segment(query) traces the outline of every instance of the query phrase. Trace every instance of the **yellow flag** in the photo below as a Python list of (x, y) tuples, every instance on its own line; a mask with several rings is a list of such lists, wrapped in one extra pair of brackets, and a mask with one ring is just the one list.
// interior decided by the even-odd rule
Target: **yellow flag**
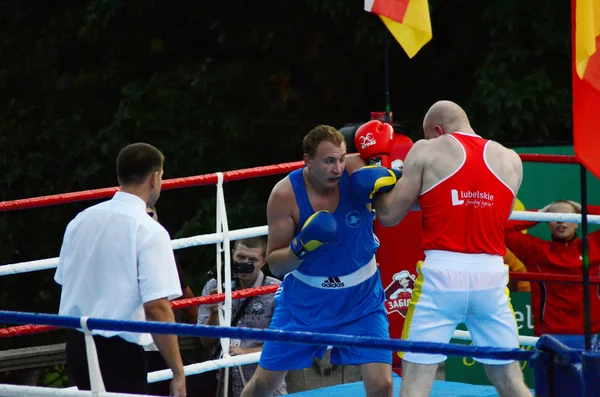
[(600, 177), (600, 158), (598, 154), (600, 150), (600, 17), (600, 0), (572, 0), (572, 76), (573, 98), (573, 126), (574, 150), (577, 157), (586, 168), (599, 179)]
[(575, 27), (575, 56), (576, 68), (578, 76), (583, 80), (589, 60), (598, 50), (597, 46), (600, 39), (600, 0), (577, 0), (575, 7), (575, 16), (576, 20)]
[(432, 37), (432, 32), (429, 11), (428, 0), (365, 0), (365, 10), (378, 15), (391, 33), (411, 59)]

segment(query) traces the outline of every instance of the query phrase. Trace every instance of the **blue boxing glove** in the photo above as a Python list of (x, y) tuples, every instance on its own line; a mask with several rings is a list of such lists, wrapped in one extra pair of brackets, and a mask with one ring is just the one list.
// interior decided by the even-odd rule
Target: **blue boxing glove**
[(365, 166), (352, 173), (351, 178), (351, 185), (353, 193), (366, 203), (371, 203), (377, 193), (390, 191), (398, 181), (402, 175), (401, 171), (380, 166)]
[(289, 246), (291, 254), (298, 259), (302, 259), (307, 253), (315, 250), (324, 244), (337, 240), (337, 224), (333, 215), (328, 212), (323, 210), (315, 213), (306, 220), (300, 232), (292, 241)]

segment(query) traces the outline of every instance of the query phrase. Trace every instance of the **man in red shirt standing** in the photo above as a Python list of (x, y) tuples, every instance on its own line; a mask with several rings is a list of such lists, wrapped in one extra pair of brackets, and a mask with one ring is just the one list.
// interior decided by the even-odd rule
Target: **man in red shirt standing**
[[(377, 218), (385, 226), (397, 225), (418, 201), (423, 215), (423, 248), (426, 259), (416, 267), (419, 272), (404, 325), (402, 337), (407, 340), (448, 343), (457, 325), (464, 322), (472, 335), (473, 345), (519, 348), (517, 325), (508, 295), (508, 270), (502, 261), (505, 253), (504, 229), (522, 180), (522, 162), (517, 154), (497, 143), (478, 136), (471, 127), (466, 113), (455, 103), (441, 100), (431, 107), (424, 118), (423, 127), (426, 140), (417, 141), (405, 159), (402, 177), (391, 191), (377, 193), (374, 203)], [(428, 396), (431, 391), (438, 364), (446, 359), (445, 355), (405, 353), (403, 357), (401, 396)], [(532, 396), (525, 383), (518, 362), (512, 360), (476, 359), (484, 364), (488, 377), (502, 397)], [(352, 175), (360, 187), (361, 169)]]
[[(552, 238), (548, 241), (520, 232), (534, 226), (539, 222), (521, 221), (509, 221), (506, 227), (505, 236), (506, 245), (522, 261), (529, 272), (573, 275), (582, 276), (582, 240), (576, 234), (578, 224), (565, 222), (548, 222)], [(568, 284), (552, 282), (531, 282), (534, 323), (534, 333), (538, 336), (542, 334), (584, 334), (584, 322), (582, 306), (583, 288), (582, 284)], [(591, 276), (598, 276), (600, 271), (600, 230), (588, 234), (589, 271)], [(600, 292), (597, 286), (590, 287), (591, 324), (593, 333), (600, 333)], [(558, 200), (542, 208), (539, 212), (570, 213), (581, 213), (581, 204), (572, 201)], [(588, 214), (600, 214), (600, 206), (588, 206)]]

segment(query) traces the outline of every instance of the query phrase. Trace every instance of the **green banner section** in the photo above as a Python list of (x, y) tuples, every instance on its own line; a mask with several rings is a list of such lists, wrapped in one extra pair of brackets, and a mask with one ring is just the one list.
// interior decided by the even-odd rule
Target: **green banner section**
[[(518, 194), (518, 198), (526, 209), (540, 209), (550, 202), (561, 199), (570, 200), (581, 202), (580, 171), (580, 164), (558, 164), (523, 162), (523, 181)], [(569, 155), (574, 155), (573, 146), (550, 146), (548, 147), (522, 147), (512, 148), (518, 153)], [(600, 205), (600, 181), (587, 171), (587, 196), (588, 204)], [(528, 231), (531, 235), (550, 240), (549, 228), (546, 224), (539, 224)], [(589, 232), (597, 230), (600, 225), (589, 225)], [(577, 232), (581, 235), (581, 227)]]
[[(477, 362), (471, 357), (467, 357), (449, 356), (446, 362), (446, 380), (472, 384), (491, 385), (485, 373), (483, 365)], [(533, 318), (531, 310), (531, 304), (530, 293), (526, 292), (512, 292), (511, 299), (520, 335), (533, 336)], [(533, 371), (528, 362), (521, 362), (521, 367), (523, 371), (526, 383), (530, 388), (534, 388), (534, 380)], [(466, 341), (453, 339), (451, 343), (471, 345), (471, 341)], [(521, 346), (521, 348), (531, 350), (535, 349), (535, 347), (525, 346)], [(456, 329), (463, 330), (467, 330), (463, 323)]]

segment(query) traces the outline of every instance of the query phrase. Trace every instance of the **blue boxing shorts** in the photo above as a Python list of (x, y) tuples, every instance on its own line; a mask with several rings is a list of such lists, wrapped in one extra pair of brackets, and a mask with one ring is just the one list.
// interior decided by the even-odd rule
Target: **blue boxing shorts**
[[(347, 323), (335, 324), (319, 322), (318, 319), (312, 319), (314, 323), (306, 324), (297, 320), (284, 305), (277, 305), (269, 329), (288, 331), (296, 331), (316, 333), (332, 333), (356, 336), (389, 338), (389, 323), (383, 304), (381, 309)], [(310, 367), (313, 363), (313, 357), (322, 358), (326, 351), (327, 346), (269, 341), (265, 341), (263, 347), (259, 365), (268, 370), (275, 371), (300, 369)], [(372, 363), (392, 364), (392, 352), (388, 350), (354, 347), (333, 347), (331, 353), (331, 364), (358, 365)]]

